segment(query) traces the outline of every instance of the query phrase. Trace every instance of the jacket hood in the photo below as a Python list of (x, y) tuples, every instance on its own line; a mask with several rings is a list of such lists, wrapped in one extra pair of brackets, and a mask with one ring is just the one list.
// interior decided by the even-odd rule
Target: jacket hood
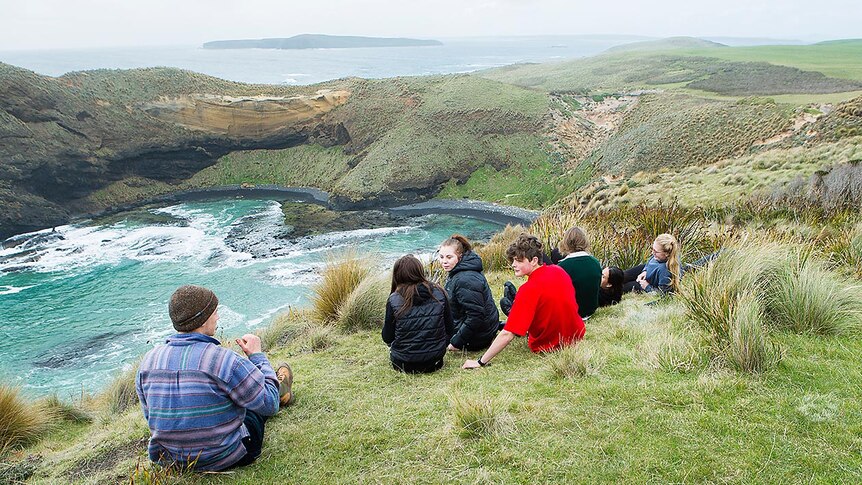
[(459, 262), (450, 272), (450, 276), (462, 271), (470, 271), (483, 272), (483, 264), (481, 259), (477, 254), (472, 251), (466, 251)]

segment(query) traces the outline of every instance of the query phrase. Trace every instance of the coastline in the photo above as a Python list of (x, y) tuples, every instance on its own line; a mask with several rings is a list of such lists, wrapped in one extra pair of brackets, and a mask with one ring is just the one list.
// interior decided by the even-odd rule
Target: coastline
[[(73, 215), (66, 223), (73, 223), (129, 211), (153, 204), (227, 198), (264, 198), (282, 201), (290, 200), (319, 205), (335, 211), (348, 211), (351, 207), (335, 206), (328, 192), (309, 187), (290, 187), (271, 184), (260, 184), (255, 186), (229, 185), (205, 188), (189, 189), (112, 207), (96, 212)], [(431, 199), (403, 205), (391, 206), (383, 202), (375, 206), (361, 205), (363, 209), (377, 209), (387, 211), (395, 215), (412, 216), (432, 213), (458, 215), (501, 224), (516, 224), (529, 225), (539, 216), (540, 212), (516, 207), (481, 201), (465, 199)], [(22, 233), (14, 234), (0, 240), (0, 246), (8, 247), (6, 243), (15, 241), (22, 235), (49, 229), (49, 226)]]

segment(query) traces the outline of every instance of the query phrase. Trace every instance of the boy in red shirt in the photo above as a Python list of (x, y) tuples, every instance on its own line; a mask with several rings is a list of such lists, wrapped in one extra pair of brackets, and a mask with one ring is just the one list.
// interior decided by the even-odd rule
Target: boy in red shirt
[(529, 280), (519, 288), (506, 324), (486, 352), (477, 360), (467, 360), (461, 368), (468, 369), (481, 367), (487, 364), (517, 336), (528, 335), (528, 346), (534, 352), (552, 351), (582, 338), (585, 332), (583, 320), (579, 317), (574, 287), (568, 274), (560, 267), (553, 265), (542, 266), (542, 243), (534, 236), (523, 234), (507, 248), (507, 255), (516, 276), (526, 276)]

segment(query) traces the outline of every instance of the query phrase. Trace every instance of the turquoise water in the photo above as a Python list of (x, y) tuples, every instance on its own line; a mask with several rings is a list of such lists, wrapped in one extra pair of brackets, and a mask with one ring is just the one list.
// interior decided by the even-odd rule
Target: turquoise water
[[(276, 201), (241, 199), (186, 203), (148, 210), (168, 222), (156, 224), (142, 222), (132, 215), (107, 225), (70, 225), (29, 235), (29, 241), (0, 253), (0, 381), (20, 385), (26, 394), (36, 396), (57, 393), (63, 400), (100, 390), (119, 370), (132, 364), (138, 356), (173, 332), (166, 310), (170, 294), (181, 284), (198, 284), (213, 288), (220, 300), (220, 329), (229, 337), (266, 325), (274, 315), (292, 306), (306, 305), (311, 286), (329, 256), (350, 249), (374, 256), (379, 270), (385, 271), (397, 257), (409, 252), (429, 258), (438, 244), (455, 231), (476, 239), (486, 238), (500, 227), (496, 224), (452, 216), (423, 216), (398, 227), (343, 231), (303, 238), (293, 243), (270, 238), (282, 225), (281, 205)], [(280, 245), (274, 256), (257, 257), (237, 247), (230, 236), (239, 228), (245, 229), (245, 240), (256, 238)]]

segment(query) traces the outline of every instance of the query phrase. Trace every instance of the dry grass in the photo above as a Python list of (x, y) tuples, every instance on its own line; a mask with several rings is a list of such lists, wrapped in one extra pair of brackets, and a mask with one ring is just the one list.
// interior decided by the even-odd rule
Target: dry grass
[(511, 226), (507, 225), (502, 231), (496, 234), (485, 244), (477, 244), (475, 251), (482, 259), (484, 270), (487, 272), (504, 270), (509, 269), (510, 264), (506, 256), (506, 251), (511, 243), (522, 233), (527, 232), (526, 228), (520, 225)]
[(357, 257), (355, 253), (348, 253), (340, 257), (330, 256), (328, 263), (323, 271), (321, 281), (314, 286), (311, 298), (314, 318), (324, 323), (334, 322), (338, 317), (338, 313), (343, 303), (359, 284), (370, 272), (369, 260)]
[(140, 362), (136, 362), (131, 368), (117, 375), (97, 397), (97, 401), (108, 417), (115, 416), (123, 413), (139, 404), (139, 400), (136, 392), (135, 381)]
[(17, 388), (4, 385), (0, 385), (0, 457), (11, 450), (25, 446), (35, 441), (51, 427), (56, 420), (56, 416), (48, 407), (43, 404), (27, 402), (21, 397)]
[(261, 339), (263, 351), (268, 351), (285, 346), (306, 332), (309, 327), (317, 325), (312, 316), (310, 311), (305, 309), (296, 309), (291, 307), (288, 312), (277, 315), (268, 326), (258, 330), (257, 333)]

